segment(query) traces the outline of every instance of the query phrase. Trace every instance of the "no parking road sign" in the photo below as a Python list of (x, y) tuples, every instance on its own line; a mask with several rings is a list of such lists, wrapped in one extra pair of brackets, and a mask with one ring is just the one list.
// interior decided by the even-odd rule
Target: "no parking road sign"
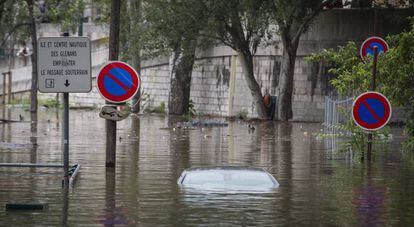
[(362, 59), (366, 59), (368, 55), (371, 56), (375, 55), (374, 54), (374, 47), (377, 47), (377, 52), (378, 54), (387, 52), (389, 48), (388, 43), (387, 45), (386, 41), (379, 37), (374, 36), (365, 40), (361, 46), (360, 51), (360, 55)]
[(391, 117), (392, 112), (390, 103), (386, 97), (380, 93), (376, 92), (366, 92), (357, 97), (353, 104), (352, 116), (355, 123), (363, 129), (372, 131), (377, 130), (381, 128), (387, 124)]
[(108, 63), (102, 67), (97, 77), (97, 84), (98, 90), (102, 97), (108, 101), (115, 103), (120, 103), (125, 102), (129, 100), (136, 94), (138, 90), (140, 85), (140, 81), (138, 73), (129, 65), (123, 62), (119, 61), (114, 61)]

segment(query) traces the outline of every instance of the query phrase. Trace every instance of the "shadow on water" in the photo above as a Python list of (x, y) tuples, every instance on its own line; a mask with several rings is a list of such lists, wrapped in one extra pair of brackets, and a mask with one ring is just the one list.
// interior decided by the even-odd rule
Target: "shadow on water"
[[(386, 149), (377, 152), (370, 167), (345, 158), (333, 158), (334, 152), (325, 148), (326, 142), (315, 138), (322, 128), (321, 124), (305, 123), (254, 122), (252, 128), (244, 121), (229, 121), (227, 127), (206, 127), (202, 125), (188, 129), (174, 127), (179, 119), (160, 116), (132, 116), (118, 123), (117, 154), (117, 167), (113, 170), (105, 168), (105, 133), (104, 120), (98, 117), (98, 111), (70, 110), (70, 163), (80, 163), (82, 167), (74, 188), (67, 191), (61, 189), (61, 169), (0, 168), (0, 207), (11, 201), (37, 201), (49, 204), (49, 209), (39, 213), (32, 212), (14, 213), (0, 209), (0, 226), (23, 225), (74, 226), (94, 225), (103, 226), (137, 225), (142, 226), (238, 226), (343, 225), (347, 226), (382, 225), (396, 225), (409, 226), (414, 225), (414, 197), (411, 186), (414, 182), (414, 160), (411, 154), (402, 156), (398, 149), (400, 140), (396, 140)], [(0, 162), (20, 162), (61, 163), (62, 157), (60, 117), (54, 110), (40, 110), (37, 134), (30, 133), (30, 122), (20, 122), (0, 125)], [(280, 187), (272, 193), (254, 194), (203, 193), (183, 191), (177, 185), (176, 181), (182, 171), (190, 167), (224, 165), (254, 166), (266, 169), (279, 181)], [(21, 115), (28, 119), (27, 112), (11, 109), (11, 116)], [(2, 116), (10, 115), (6, 110)]]

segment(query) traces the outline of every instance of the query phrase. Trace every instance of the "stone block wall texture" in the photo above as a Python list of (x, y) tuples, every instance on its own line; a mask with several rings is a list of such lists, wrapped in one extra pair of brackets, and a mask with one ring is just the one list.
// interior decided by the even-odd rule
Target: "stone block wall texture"
[[(331, 94), (327, 78), (324, 74), (325, 69), (318, 64), (310, 63), (305, 60), (306, 56), (326, 48), (336, 48), (341, 45), (345, 45), (349, 41), (355, 41), (359, 44), (368, 37), (374, 35), (385, 37), (386, 35), (400, 32), (407, 24), (404, 18), (409, 15), (413, 15), (413, 10), (400, 10), (392, 12), (385, 10), (378, 10), (375, 21), (375, 11), (371, 9), (364, 10), (336, 9), (321, 14), (312, 24), (306, 33), (302, 36), (298, 50), (295, 68), (293, 100), (293, 120), (300, 121), (322, 121), (324, 116), (324, 102), (325, 96)], [(257, 117), (250, 91), (246, 84), (240, 63), (237, 58), (237, 54), (230, 48), (225, 46), (217, 46), (196, 51), (196, 60), (193, 71), (190, 97), (198, 114), (220, 116), (236, 116), (245, 112), (250, 117)], [(155, 58), (141, 62), (141, 72), (143, 99), (143, 106), (152, 108), (164, 103), (167, 108), (170, 94), (170, 78), (171, 65), (168, 57)], [(263, 94), (267, 93), (278, 96), (280, 67), (283, 48), (277, 36), (272, 45), (259, 47), (254, 59), (254, 72)], [(94, 78), (99, 69), (108, 60), (107, 37), (107, 28), (97, 28), (92, 26), (86, 34), (90, 35), (93, 39), (92, 46), (93, 50), (92, 57), (93, 72)], [(13, 92), (23, 92), (30, 90), (30, 63), (25, 67), (23, 59), (18, 59), (13, 70)], [(70, 95), (71, 104), (77, 106), (99, 106), (105, 102), (97, 92), (94, 81), (92, 93)], [(46, 27), (41, 36), (59, 35)], [(0, 68), (2, 72), (7, 70), (7, 66), (0, 62)], [(49, 93), (41, 96), (50, 97)], [(0, 86), (0, 95), (2, 92), (2, 86)]]
[[(366, 38), (375, 34), (384, 37), (388, 34), (398, 33), (406, 26), (405, 17), (412, 14), (412, 10), (403, 10), (392, 16), (388, 10), (377, 10), (377, 21), (375, 25), (375, 10), (361, 10), (339, 9), (325, 12), (312, 24), (307, 33), (302, 36), (296, 61), (295, 69), (293, 99), (293, 120), (300, 121), (322, 121), (324, 116), (324, 104), (325, 96), (329, 94), (329, 86), (323, 68), (317, 64), (315, 65), (306, 61), (305, 57), (326, 48), (337, 48), (341, 45), (345, 45), (349, 41), (355, 41), (360, 45)], [(236, 71), (234, 75), (235, 91), (231, 93), (230, 84), (232, 72), (232, 65), (231, 56), (235, 54), (229, 47), (218, 46), (198, 51), (192, 77), (191, 98), (199, 114), (226, 116), (235, 116), (243, 112), (247, 112), (249, 117), (257, 116), (250, 91), (245, 82), (239, 61), (236, 60)], [(267, 93), (278, 96), (280, 66), (282, 47), (276, 37), (275, 41), (276, 45), (260, 47), (254, 59), (254, 68), (255, 76), (262, 89), (263, 94)], [(147, 90), (151, 97), (151, 104), (168, 101), (169, 91), (169, 84), (162, 84), (154, 81), (156, 77), (163, 77), (166, 83), (170, 80), (168, 71), (158, 72), (166, 69), (168, 60), (156, 62), (152, 68), (148, 62), (148, 69), (143, 68), (143, 83), (144, 91)], [(150, 79), (145, 79), (145, 75), (150, 75)], [(161, 62), (165, 65), (155, 65)], [(159, 89), (154, 90), (157, 85)]]

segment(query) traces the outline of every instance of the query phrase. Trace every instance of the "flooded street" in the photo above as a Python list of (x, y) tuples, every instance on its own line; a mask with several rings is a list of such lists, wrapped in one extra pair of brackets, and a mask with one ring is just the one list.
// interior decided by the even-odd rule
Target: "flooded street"
[[(0, 167), (0, 226), (62, 226), (116, 226), (123, 225), (136, 226), (267, 226), (312, 225), (369, 226), (391, 225), (414, 226), (414, 160), (411, 155), (400, 153), (401, 130), (393, 128), (394, 140), (387, 148), (377, 152), (370, 167), (349, 158), (349, 154), (340, 153), (327, 149), (327, 141), (316, 139), (316, 135), (323, 128), (320, 123), (282, 123), (274, 122), (254, 123), (255, 129), (249, 129), (246, 122), (228, 122), (228, 127), (196, 127), (188, 129), (176, 128), (176, 120), (161, 116), (132, 116), (118, 123), (116, 171), (107, 171), (105, 167), (105, 121), (98, 117), (98, 111), (70, 110), (70, 164), (80, 163), (81, 167), (79, 176), (73, 188), (66, 191), (61, 188), (62, 169), (56, 168), (22, 168)], [(25, 121), (0, 124), (0, 163), (62, 163), (62, 136), (61, 113), (53, 109), (40, 109), (37, 139), (38, 146), (32, 146), (29, 119), (29, 113), (19, 108), (5, 111), (6, 118), (18, 120), (20, 113)], [(280, 187), (272, 193), (256, 194), (235, 194), (199, 193), (181, 190), (177, 185), (177, 179), (183, 170), (189, 167), (235, 165), (261, 167), (269, 171), (280, 183)], [(5, 204), (11, 202), (31, 202), (48, 203), (48, 208), (43, 211), (5, 211)]]

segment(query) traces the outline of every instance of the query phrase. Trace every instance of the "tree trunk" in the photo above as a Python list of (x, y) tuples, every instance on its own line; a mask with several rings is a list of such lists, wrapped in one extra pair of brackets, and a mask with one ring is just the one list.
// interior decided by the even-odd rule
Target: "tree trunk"
[(37, 91), (38, 84), (37, 69), (37, 33), (35, 17), (33, 11), (34, 7), (34, 3), (33, 0), (27, 0), (28, 9), (30, 18), (29, 26), (32, 45), (33, 50), (31, 55), (32, 71), (31, 95), (31, 103), (30, 107), (31, 119), (31, 132), (36, 134), (37, 130), (37, 108), (38, 104)]
[(249, 53), (239, 50), (237, 50), (239, 56), (245, 79), (250, 90), (252, 95), (254, 104), (257, 111), (258, 117), (260, 119), (269, 119), (266, 109), (264, 105), (261, 89), (254, 76), (253, 65), (253, 56)]
[(296, 55), (297, 50), (299, 42), (299, 40), (294, 41), (288, 40), (284, 40), (284, 46), (282, 58), (282, 62), (280, 78), (279, 91), (278, 115), (280, 120), (285, 121), (289, 120), (293, 117), (292, 108), (293, 87), (294, 81), (294, 74)]
[[(140, 31), (139, 26), (141, 26), (141, 0), (128, 0), (128, 6), (130, 21), (129, 41), (131, 44), (130, 46), (134, 48), (138, 46), (141, 47), (140, 38), (139, 39)], [(131, 59), (131, 65), (137, 72), (141, 77), (141, 57), (140, 53), (142, 48), (137, 48), (134, 50), (129, 52)], [(140, 109), (141, 87), (138, 91), (132, 100), (132, 104), (131, 113), (139, 113)]]
[(190, 96), (191, 82), (191, 76), (194, 63), (195, 59), (196, 41), (192, 40), (193, 41), (183, 41), (179, 48), (174, 51), (173, 56), (171, 78), (171, 91), (169, 103), (169, 114), (178, 115), (182, 115), (188, 113), (189, 109)]

